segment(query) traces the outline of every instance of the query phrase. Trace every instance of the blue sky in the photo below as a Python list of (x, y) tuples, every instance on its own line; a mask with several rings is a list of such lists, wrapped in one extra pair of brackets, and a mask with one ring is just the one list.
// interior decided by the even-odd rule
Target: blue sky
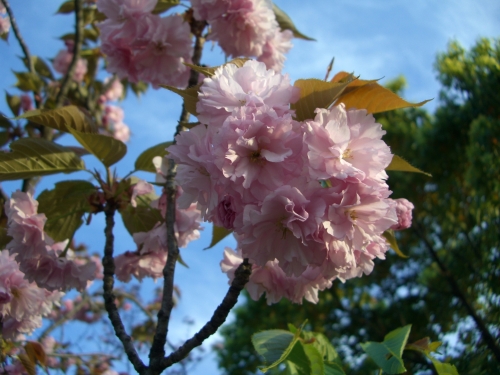
[[(420, 0), (416, 1), (394, 0), (334, 0), (311, 0), (307, 2), (277, 0), (276, 4), (288, 13), (301, 32), (318, 40), (314, 42), (296, 40), (286, 62), (284, 72), (289, 73), (293, 81), (300, 78), (323, 78), (331, 58), (335, 57), (334, 71), (345, 70), (367, 79), (390, 79), (403, 74), (409, 83), (404, 97), (411, 101), (437, 98), (425, 107), (431, 111), (436, 107), (439, 87), (433, 69), (436, 53), (445, 50), (448, 42), (455, 39), (468, 48), (480, 37), (500, 37), (500, 2), (493, 0)], [(211, 226), (207, 225), (201, 239), (182, 251), (182, 256), (190, 268), (177, 267), (176, 284), (183, 290), (179, 306), (174, 310), (171, 325), (171, 340), (177, 342), (193, 334), (207, 321), (227, 290), (227, 278), (220, 272), (219, 264), (224, 246), (232, 246), (234, 241), (227, 239), (214, 249), (203, 251), (210, 241)], [(132, 131), (128, 154), (117, 166), (119, 175), (124, 175), (130, 171), (137, 156), (146, 148), (171, 139), (180, 111), (181, 100), (175, 95), (165, 90), (151, 90), (139, 99), (131, 95), (122, 103), (126, 122)], [(51, 59), (64, 46), (57, 38), (71, 30), (73, 20), (71, 16), (54, 15), (61, 1), (47, 0), (10, 0), (20, 28), (32, 54)], [(21, 70), (20, 60), (21, 50), (11, 34), (8, 43), (0, 42), (0, 88), (12, 94), (17, 92), (12, 86), (15, 82), (10, 70)], [(103, 216), (94, 218), (92, 224), (79, 232), (77, 239), (86, 242), (92, 252), (102, 252), (104, 238), (103, 233)], [(207, 42), (202, 63), (214, 66), (224, 62), (221, 50)], [(116, 253), (134, 249), (134, 244), (121, 225), (116, 232)], [(212, 354), (208, 355), (192, 374), (218, 374)], [(55, 179), (47, 177), (37, 190), (37, 194), (52, 185)], [(151, 282), (145, 282), (142, 289), (145, 295), (156, 286)], [(5, 183), (4, 188), (8, 191), (19, 188), (19, 184)], [(195, 322), (191, 327), (181, 323), (187, 316)], [(9, 113), (4, 102), (0, 102), (0, 112)], [(84, 174), (57, 178), (87, 178)], [(62, 138), (62, 143), (70, 144), (71, 138)], [(143, 174), (142, 178), (153, 179), (152, 175)], [(217, 336), (208, 342), (216, 341)]]

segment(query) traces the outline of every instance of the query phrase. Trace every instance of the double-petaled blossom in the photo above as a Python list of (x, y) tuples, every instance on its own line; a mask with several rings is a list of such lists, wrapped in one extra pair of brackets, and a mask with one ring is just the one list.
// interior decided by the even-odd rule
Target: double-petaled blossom
[[(56, 56), (53, 61), (53, 67), (57, 72), (62, 74), (66, 74), (73, 58), (73, 51), (74, 41), (70, 40), (65, 41), (66, 46), (66, 50), (61, 50)], [(87, 72), (87, 61), (81, 58), (78, 58), (73, 76), (72, 78), (77, 82), (82, 82)]]
[(50, 292), (46, 289), (40, 288), (34, 283), (30, 282), (25, 278), (25, 274), (19, 270), (19, 267), (13, 256), (9, 254), (8, 250), (4, 250), (0, 252), (0, 313), (2, 317), (2, 336), (5, 338), (17, 339), (22, 338), (22, 334), (31, 334), (34, 329), (41, 327), (41, 320), (42, 316), (47, 316), (53, 308), (54, 303), (58, 303), (63, 294), (59, 292)]
[(177, 136), (175, 145), (168, 147), (169, 155), (178, 165), (177, 181), (187, 194), (185, 204), (197, 203), (205, 218), (215, 224), (234, 231), (238, 238), (240, 256), (226, 251), (223, 269), (231, 274), (242, 258), (249, 258), (255, 270), (247, 287), (253, 299), (266, 292), (269, 303), (277, 302), (282, 296), (299, 303), (304, 299), (317, 302), (317, 291), (331, 286), (332, 281), (337, 278), (342, 281), (372, 272), (375, 257), (383, 260), (389, 245), (382, 233), (392, 228), (407, 226), (411, 212), (406, 204), (398, 203), (391, 199), (385, 170), (393, 157), (382, 137), (385, 133), (366, 110), (347, 110), (341, 103), (329, 109), (317, 109), (315, 118), (302, 122), (296, 121), (289, 105), (298, 99), (297, 89), (290, 85), (288, 78), (266, 69), (263, 63), (248, 61), (241, 67), (230, 64), (221, 67), (200, 86), (197, 108), (200, 125)]
[(17, 191), (12, 196), (5, 204), (5, 210), (8, 220), (8, 235), (12, 237), (12, 241), (6, 246), (11, 254), (15, 254), (15, 258), (19, 265), (20, 270), (25, 274), (25, 278), (31, 282), (36, 282), (39, 287), (52, 291), (75, 289), (82, 290), (86, 288), (89, 281), (95, 279), (97, 267), (91, 259), (77, 258), (68, 247), (68, 241), (55, 243), (53, 239), (44, 232), (46, 218), (44, 214), (38, 214), (38, 203), (30, 194)]
[(126, 78), (132, 82), (142, 81), (151, 83), (155, 88), (161, 85), (172, 85), (178, 87), (186, 87), (189, 77), (189, 68), (182, 63), (191, 62), (192, 44), (189, 26), (180, 15), (171, 15), (163, 17), (151, 13), (158, 0), (137, 1), (133, 0), (122, 1), (112, 0), (98, 0), (97, 5), (98, 9), (106, 15), (107, 19), (98, 25), (101, 33), (102, 45), (101, 50), (106, 55), (108, 71), (115, 73), (121, 78)]

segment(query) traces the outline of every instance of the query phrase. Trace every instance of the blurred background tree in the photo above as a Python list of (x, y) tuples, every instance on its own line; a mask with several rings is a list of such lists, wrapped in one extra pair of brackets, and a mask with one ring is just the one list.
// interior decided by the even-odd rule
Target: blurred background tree
[[(308, 318), (308, 328), (325, 334), (339, 351), (349, 369), (363, 374), (374, 367), (369, 360), (353, 361), (352, 358), (364, 358), (358, 343), (370, 340), (379, 341), (392, 329), (408, 324), (413, 324), (409, 343), (427, 336), (434, 340), (445, 340), (441, 352), (456, 365), (460, 374), (496, 374), (500, 365), (500, 206), (499, 202), (500, 186), (500, 40), (481, 39), (468, 52), (457, 42), (450, 43), (446, 52), (438, 55), (435, 66), (442, 87), (436, 112), (432, 116), (424, 109), (398, 110), (376, 116), (387, 132), (385, 139), (394, 153), (410, 161), (417, 167), (432, 174), (432, 179), (420, 174), (390, 172), (389, 184), (394, 192), (392, 198), (406, 197), (415, 204), (413, 229), (398, 233), (399, 248), (410, 257), (404, 260), (391, 251), (385, 261), (379, 261), (370, 276), (336, 283), (332, 288), (321, 293), (318, 304), (295, 305), (286, 300), (269, 307), (263, 298), (256, 302), (248, 299), (236, 309), (233, 322), (222, 328), (224, 341), (218, 351), (219, 366), (228, 374), (254, 374), (261, 363), (249, 339), (256, 331), (273, 328), (286, 328), (288, 322), (298, 325)], [(422, 357), (409, 353), (405, 359), (410, 374), (431, 368)], [(402, 95), (405, 85), (404, 77), (400, 77), (387, 84), (394, 91)]]

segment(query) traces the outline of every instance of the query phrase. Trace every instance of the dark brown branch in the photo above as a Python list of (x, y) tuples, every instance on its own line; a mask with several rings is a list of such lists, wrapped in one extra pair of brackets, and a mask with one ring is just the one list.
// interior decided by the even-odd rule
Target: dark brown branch
[[(173, 296), (174, 288), (174, 279), (176, 262), (179, 255), (179, 251), (174, 229), (175, 219), (176, 197), (177, 191), (175, 183), (176, 167), (175, 162), (169, 158), (169, 163), (165, 187), (167, 202), (166, 223), (168, 256), (166, 264), (163, 270), (164, 281), (161, 307), (158, 313), (157, 325), (151, 348), (149, 355), (150, 363), (149, 367), (153, 373), (160, 373), (161, 362), (165, 355), (165, 348), (168, 332), (168, 328), (171, 312), (174, 306)], [(206, 23), (192, 20), (191, 29), (196, 38), (195, 43), (192, 60), (193, 64), (199, 65), (201, 58), (204, 42), (204, 38), (201, 36)], [(184, 130), (182, 123), (187, 122), (189, 118), (189, 114), (183, 105), (181, 116), (174, 137)], [(199, 73), (191, 69), (188, 87), (197, 84)]]
[(244, 259), (243, 263), (236, 269), (234, 278), (228, 291), (221, 304), (216, 309), (210, 321), (206, 323), (202, 329), (180, 347), (161, 362), (161, 368), (162, 372), (166, 368), (184, 359), (195, 347), (199, 346), (209, 337), (217, 331), (220, 326), (224, 323), (229, 313), (236, 303), (239, 295), (250, 278), (252, 266), (248, 261), (248, 259)]
[(17, 23), (9, 4), (8, 0), (0, 0), (4, 6), (8, 15), (10, 19), (11, 26), (14, 34), (19, 43), (28, 64), (28, 68), (31, 73), (35, 73), (34, 63), (30, 53), (28, 47), (23, 38), (18, 27)]
[(103, 280), (103, 294), (105, 307), (113, 327), (116, 335), (122, 343), (129, 360), (139, 374), (143, 374), (146, 368), (133, 345), (131, 337), (126, 333), (125, 328), (119, 314), (118, 309), (115, 303), (116, 298), (113, 292), (114, 282), (115, 266), (113, 257), (114, 241), (113, 229), (114, 227), (114, 216), (116, 209), (112, 202), (108, 202), (105, 209), (106, 226), (105, 227), (105, 242), (104, 255), (102, 260), (104, 277)]
[(458, 284), (453, 275), (443, 262), (442, 262), (433, 246), (424, 235), (421, 227), (418, 222), (414, 222), (413, 229), (417, 235), (422, 241), (443, 275), (446, 279), (453, 293), (460, 301), (462, 305), (474, 321), (480, 333), (482, 338), (497, 360), (500, 364), (500, 348), (489, 331), (485, 323), (476, 312), (462, 292)]
[(71, 81), (76, 69), (76, 66), (80, 57), (81, 49), (83, 41), (83, 27), (84, 29), (82, 0), (74, 0), (75, 6), (75, 38), (73, 50), (73, 56), (70, 64), (68, 70), (63, 78), (60, 89), (57, 95), (56, 100), (56, 107), (59, 107), (63, 105), (66, 96), (68, 92)]

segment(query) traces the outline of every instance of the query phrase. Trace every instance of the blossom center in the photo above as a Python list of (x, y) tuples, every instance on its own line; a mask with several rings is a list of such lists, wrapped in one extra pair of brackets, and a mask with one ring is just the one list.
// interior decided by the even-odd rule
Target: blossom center
[(352, 152), (349, 148), (347, 149), (343, 152), (342, 157), (343, 159), (347, 159), (352, 158)]

